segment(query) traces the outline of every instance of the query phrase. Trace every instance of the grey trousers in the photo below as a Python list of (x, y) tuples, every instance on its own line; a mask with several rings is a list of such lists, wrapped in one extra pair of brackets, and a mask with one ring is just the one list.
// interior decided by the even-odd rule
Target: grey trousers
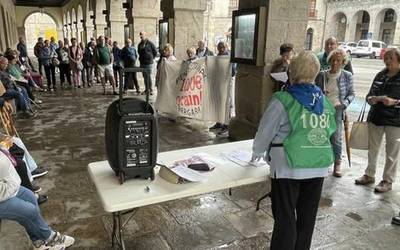
[(400, 127), (388, 126), (377, 126), (369, 122), (368, 128), (369, 138), (368, 165), (365, 174), (371, 177), (375, 176), (379, 151), (380, 147), (382, 143), (383, 137), (385, 134), (386, 145), (385, 143), (386, 153), (386, 157), (383, 175), (383, 180), (384, 180), (390, 183), (395, 182), (396, 172), (400, 147)]

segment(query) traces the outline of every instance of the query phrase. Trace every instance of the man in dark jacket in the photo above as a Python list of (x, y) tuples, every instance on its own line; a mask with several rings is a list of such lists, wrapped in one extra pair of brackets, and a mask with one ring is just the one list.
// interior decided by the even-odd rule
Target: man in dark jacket
[(28, 62), (29, 65), (34, 72), (35, 70), (29, 57), (28, 56), (26, 44), (23, 38), (24, 37), (19, 37), (19, 43), (17, 45), (17, 50), (18, 50), (20, 54), (19, 53), (19, 58), (22, 63)]
[(68, 48), (64, 46), (63, 40), (59, 40), (58, 43), (58, 48), (54, 51), (56, 51), (59, 62), (58, 66), (60, 71), (60, 83), (61, 87), (62, 87), (66, 79), (70, 87), (71, 85), (72, 87), (71, 80), (71, 76), (69, 58), (69, 52)]
[(39, 71), (40, 75), (42, 75), (42, 71), (43, 65), (40, 57), (41, 55), (42, 48), (44, 47), (44, 42), (42, 37), (40, 37), (39, 36), (38, 41), (34, 47), (34, 54), (37, 58), (38, 59)]
[[(138, 57), (138, 54), (134, 46), (132, 46), (132, 41), (131, 39), (127, 39), (125, 43), (125, 47), (122, 49), (121, 53), (121, 57), (124, 68), (128, 68), (135, 67), (136, 61)], [(136, 93), (138, 94), (140, 93), (136, 72), (125, 72), (124, 90), (126, 91), (128, 88), (132, 88), (132, 79), (134, 85), (136, 89)]]
[(155, 45), (149, 40), (147, 39), (145, 31), (141, 31), (140, 34), (141, 41), (138, 45), (138, 53), (139, 55), (140, 67), (145, 69), (144, 73), (143, 71), (143, 75), (145, 86), (145, 92), (141, 93), (144, 94), (148, 93), (153, 96), (153, 86), (151, 78), (152, 68), (153, 68), (154, 58), (156, 57), (157, 53)]
[(199, 41), (198, 42), (198, 48), (196, 50), (196, 55), (198, 58), (208, 56), (212, 56), (214, 55), (212, 51), (210, 50), (209, 49), (209, 48), (205, 46), (205, 42), (201, 40)]

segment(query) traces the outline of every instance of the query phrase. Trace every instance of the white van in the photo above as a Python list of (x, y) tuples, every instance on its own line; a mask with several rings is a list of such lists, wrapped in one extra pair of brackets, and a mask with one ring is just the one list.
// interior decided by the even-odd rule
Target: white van
[(381, 54), (381, 50), (386, 48), (387, 46), (384, 42), (372, 40), (360, 40), (357, 44), (357, 45), (356, 49), (352, 52), (352, 55), (358, 57), (364, 56), (368, 56), (371, 58), (379, 58)]
[(343, 49), (349, 54), (353, 54), (353, 52), (357, 47), (357, 43), (355, 42), (341, 42), (343, 43), (339, 43), (339, 47)]

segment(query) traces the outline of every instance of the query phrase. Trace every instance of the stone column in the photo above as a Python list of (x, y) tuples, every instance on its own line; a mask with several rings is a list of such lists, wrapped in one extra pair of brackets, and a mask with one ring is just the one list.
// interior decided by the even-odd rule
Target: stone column
[(72, 23), (67, 24), (69, 25), (68, 27), (68, 31), (69, 37), (68, 35), (69, 41), (73, 36), (74, 38), (74, 33)]
[(169, 29), (173, 28), (174, 38), (174, 46), (175, 56), (179, 59), (183, 59), (187, 58), (186, 51), (188, 47), (197, 47), (197, 42), (205, 38), (205, 18), (204, 13), (207, 7), (207, 0), (163, 0), (162, 5), (162, 9), (164, 18), (174, 18), (174, 27), (169, 27)]
[[(235, 96), (235, 101), (236, 117), (230, 121), (229, 135), (232, 139), (239, 140), (254, 138), (259, 122), (272, 95), (272, 82), (268, 76), (274, 59), (278, 58), (280, 44), (287, 42), (293, 43), (296, 51), (300, 51), (303, 47), (306, 36), (306, 31), (308, 20), (308, 0), (288, 0), (286, 1), (272, 0), (267, 2), (269, 2), (266, 34), (265, 53), (264, 58), (265, 66), (258, 66), (238, 64), (238, 72), (236, 77)], [(239, 9), (254, 8), (265, 5), (267, 1), (251, 0), (240, 0), (239, 5)], [(296, 5), (296, 8), (291, 7)]]
[(393, 44), (397, 46), (400, 46), (400, 18), (398, 15), (397, 19), (395, 29), (393, 41)]
[(113, 41), (117, 41), (121, 47), (122, 45), (123, 47), (124, 37), (124, 27), (127, 23), (127, 18), (126, 20), (125, 14), (126, 14), (122, 6), (122, 1), (110, 1), (109, 4), (110, 4), (109, 9), (110, 11), (108, 21), (109, 32), (111, 37)]
[(110, 22), (111, 36), (112, 40), (118, 42), (120, 46), (123, 46), (124, 42), (124, 27), (126, 23), (126, 21), (120, 21), (122, 20), (115, 21), (111, 20)]
[(158, 47), (158, 35), (157, 33), (158, 21), (161, 15), (160, 8), (160, 0), (133, 0), (132, 5), (132, 21), (133, 25), (131, 24), (133, 28), (131, 32), (131, 38), (136, 46), (140, 41), (139, 32), (143, 30), (147, 33), (148, 39), (152, 41)]
[(356, 25), (356, 21), (352, 20), (349, 22), (348, 22), (345, 35), (345, 41), (355, 41)]
[(104, 33), (105, 29), (107, 26), (107, 24), (105, 23), (97, 23), (96, 26), (96, 37), (100, 36), (101, 35), (105, 35)]
[(369, 32), (373, 33), (372, 34), (372, 39), (375, 40), (380, 40), (379, 37), (381, 22), (381, 15), (377, 15), (377, 13), (371, 13), (370, 16), (370, 21), (368, 33)]

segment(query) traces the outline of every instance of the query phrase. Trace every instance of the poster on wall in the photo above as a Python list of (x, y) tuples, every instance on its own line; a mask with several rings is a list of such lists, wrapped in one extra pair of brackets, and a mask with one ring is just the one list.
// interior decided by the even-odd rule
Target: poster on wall
[(155, 105), (156, 109), (160, 112), (171, 114), (175, 116), (179, 116), (206, 121), (216, 121), (225, 122), (227, 118), (227, 99), (229, 91), (229, 84), (231, 80), (231, 71), (229, 57), (208, 57), (189, 62), (187, 61), (163, 61), (160, 66), (158, 82), (158, 93)]

